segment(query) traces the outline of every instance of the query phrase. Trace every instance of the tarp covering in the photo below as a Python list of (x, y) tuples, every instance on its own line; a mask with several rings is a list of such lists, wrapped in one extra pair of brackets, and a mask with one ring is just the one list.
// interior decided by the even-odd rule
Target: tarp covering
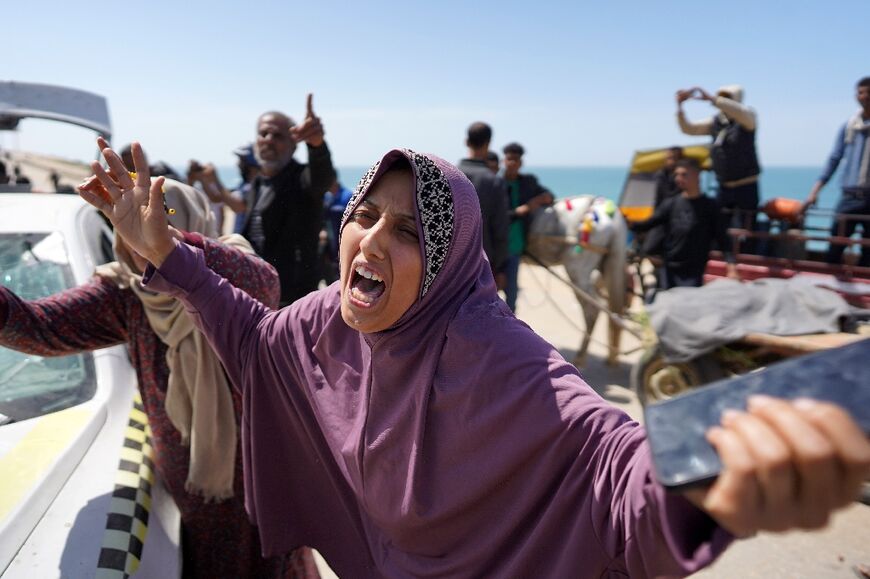
[(91, 129), (108, 138), (112, 135), (106, 98), (98, 95), (77, 89), (43, 84), (0, 81), (0, 125), (4, 128), (14, 128), (20, 118), (40, 118), (61, 121)]
[(844, 299), (832, 291), (799, 281), (767, 278), (744, 283), (728, 279), (719, 279), (700, 288), (675, 288), (658, 294), (654, 303), (647, 307), (651, 323), (659, 340), (665, 360), (672, 363), (689, 361), (721, 346), (738, 340), (751, 333), (763, 333), (782, 336), (835, 332), (840, 331), (840, 321), (851, 311)]

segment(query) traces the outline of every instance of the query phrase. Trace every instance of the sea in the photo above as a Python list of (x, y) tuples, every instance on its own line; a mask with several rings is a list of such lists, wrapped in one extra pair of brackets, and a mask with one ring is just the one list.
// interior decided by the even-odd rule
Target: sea
[[(618, 201), (627, 176), (627, 168), (616, 166), (568, 166), (562, 167), (548, 166), (546, 167), (524, 167), (522, 172), (534, 174), (542, 185), (549, 189), (559, 198), (581, 195), (595, 195)], [(781, 197), (801, 200), (805, 199), (822, 169), (821, 167), (765, 167), (761, 176), (760, 191), (762, 202), (772, 198)], [(833, 209), (839, 196), (839, 176), (835, 175), (820, 195), (818, 207)], [(368, 167), (360, 166), (337, 167), (340, 180), (345, 187), (353, 189)], [(234, 187), (239, 181), (238, 171), (234, 166), (218, 168), (221, 179), (227, 187)], [(712, 195), (716, 182), (709, 173), (704, 178), (704, 186)]]
[[(618, 202), (627, 176), (627, 168), (618, 166), (547, 166), (543, 167), (524, 167), (522, 172), (534, 174), (542, 185), (550, 190), (559, 198), (581, 195), (596, 195)], [(772, 166), (763, 168), (760, 183), (761, 204), (770, 199), (781, 197), (800, 200), (804, 200), (821, 172), (823, 167), (795, 166)], [(819, 195), (818, 209), (833, 210), (840, 195), (839, 170)], [(351, 191), (368, 168), (360, 166), (337, 167), (340, 182)], [(224, 184), (229, 187), (235, 186), (239, 180), (238, 170), (234, 167), (220, 167), (219, 173)], [(822, 211), (808, 217), (807, 226), (826, 228), (830, 225), (830, 215)], [(715, 195), (715, 179), (711, 172), (705, 172), (702, 178), (702, 187), (711, 195)]]

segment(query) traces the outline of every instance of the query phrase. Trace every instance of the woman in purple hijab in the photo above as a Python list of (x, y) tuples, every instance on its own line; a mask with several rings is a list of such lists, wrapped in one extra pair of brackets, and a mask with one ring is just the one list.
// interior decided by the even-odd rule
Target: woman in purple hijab
[(150, 189), (146, 160), (136, 144), (137, 182), (128, 179), (111, 149), (102, 152), (122, 181), (118, 186), (97, 166), (93, 168), (111, 194), (114, 204), (83, 194), (112, 220), (119, 234), (153, 264), (146, 272), (148, 287), (180, 298), (216, 351), (244, 399), (243, 432), (247, 510), (260, 529), (265, 555), (282, 553), (303, 544), (317, 548), (341, 577), (521, 577), (641, 577), (686, 575), (710, 563), (734, 538), (763, 530), (823, 526), (830, 512), (850, 502), (870, 468), (870, 444), (845, 412), (824, 403), (754, 399), (746, 413), (730, 413), (709, 435), (725, 467), (711, 488), (670, 495), (654, 480), (644, 429), (598, 396), (552, 346), (515, 318), (499, 298), (482, 250), (479, 203), (470, 182), (454, 167), (437, 157), (393, 149), (364, 176), (347, 208), (341, 228), (339, 281), (275, 313), (209, 270), (199, 249), (176, 241), (167, 232), (158, 179)]

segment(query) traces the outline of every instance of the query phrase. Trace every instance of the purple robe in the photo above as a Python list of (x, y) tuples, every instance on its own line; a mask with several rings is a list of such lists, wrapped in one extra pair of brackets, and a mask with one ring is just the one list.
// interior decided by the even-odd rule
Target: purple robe
[(244, 401), (242, 432), (247, 510), (260, 531), (266, 555), (285, 552), (301, 544), (317, 548), (341, 577), (521, 577), (633, 577), (686, 575), (711, 562), (733, 538), (680, 495), (669, 495), (654, 479), (644, 429), (595, 393), (555, 349), (514, 316), (499, 298), (481, 246), (480, 207), (473, 186), (455, 167), (436, 157), (395, 149), (362, 178), (344, 219), (394, 161), (405, 156), (415, 172), (417, 224), (424, 267), (419, 299), (392, 328), (376, 334), (361, 334), (344, 323), (340, 313), (340, 281), (275, 313), (209, 270), (198, 248), (179, 244), (158, 270), (146, 271), (148, 286), (182, 299), (220, 357)]

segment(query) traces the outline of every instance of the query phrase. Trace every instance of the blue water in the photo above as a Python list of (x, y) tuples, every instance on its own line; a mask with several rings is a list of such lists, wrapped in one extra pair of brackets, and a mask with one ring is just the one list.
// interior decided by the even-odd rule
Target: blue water
[[(524, 171), (537, 176), (542, 185), (554, 192), (558, 198), (584, 194), (593, 194), (617, 200), (622, 190), (626, 176), (626, 167), (528, 167)], [(766, 167), (762, 173), (760, 189), (762, 201), (776, 197), (783, 197), (804, 200), (821, 171), (820, 167)], [(838, 176), (835, 176), (821, 194), (818, 206), (824, 208), (833, 208), (839, 195)], [(346, 187), (353, 189), (368, 167), (339, 167), (340, 179)], [(225, 185), (233, 187), (238, 183), (238, 171), (233, 167), (220, 167), (219, 172)], [(713, 181), (708, 174), (705, 185), (710, 191), (713, 187)]]
[[(589, 194), (605, 197), (618, 202), (628, 170), (623, 167), (527, 167), (523, 171), (536, 175), (540, 183), (552, 191), (558, 198)], [(761, 202), (777, 197), (804, 200), (821, 172), (821, 167), (765, 167), (762, 173), (760, 187)], [(817, 207), (824, 209), (833, 209), (840, 195), (838, 171), (821, 193)], [(346, 187), (353, 189), (368, 167), (338, 167), (340, 180)], [(233, 167), (221, 167), (219, 173), (225, 185), (235, 187), (238, 182), (238, 171)], [(825, 214), (808, 215), (807, 225), (827, 230), (831, 222), (830, 216)], [(702, 187), (712, 194), (716, 180), (709, 171), (702, 176)], [(810, 242), (807, 247), (814, 250), (824, 249), (824, 242)]]

